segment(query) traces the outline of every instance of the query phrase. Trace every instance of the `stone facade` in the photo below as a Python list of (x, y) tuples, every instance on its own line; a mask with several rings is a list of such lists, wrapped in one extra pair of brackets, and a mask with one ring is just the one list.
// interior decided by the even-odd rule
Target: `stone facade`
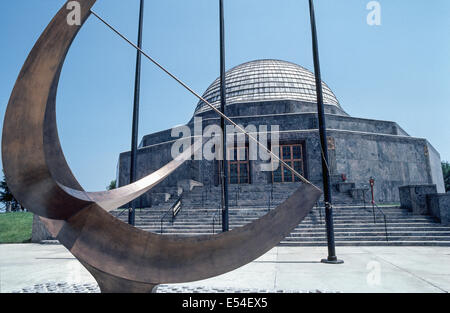
[(401, 208), (410, 210), (413, 214), (424, 215), (428, 215), (429, 213), (427, 205), (427, 196), (432, 194), (436, 194), (436, 185), (410, 185), (406, 186), (401, 186), (399, 189)]
[(441, 223), (441, 224), (449, 226), (450, 224), (450, 192), (445, 194), (435, 194), (427, 195), (427, 203), (428, 209), (431, 215), (437, 218)]
[[(436, 185), (437, 192), (443, 192), (444, 185), (439, 154), (426, 139), (410, 137), (396, 122), (356, 118), (348, 115), (339, 104), (337, 100), (329, 99), (325, 107), (330, 149), (330, 171), (336, 182), (343, 173), (346, 177), (351, 188), (345, 191), (349, 198), (354, 197), (361, 199), (361, 191), (368, 189), (370, 176), (375, 178), (375, 200), (380, 203), (396, 203), (400, 201), (399, 187), (406, 185)], [(258, 129), (263, 125), (268, 125), (268, 140), (271, 141), (271, 125), (279, 125), (279, 144), (302, 144), (304, 173), (305, 177), (320, 187), (322, 183), (321, 150), (320, 146), (316, 103), (304, 101), (302, 97), (291, 93), (286, 93), (286, 99), (281, 99), (280, 92), (276, 93), (276, 100), (264, 95), (248, 95), (249, 91), (232, 83), (230, 89), (244, 89), (243, 93), (257, 100), (250, 102), (241, 102), (235, 95), (231, 104), (227, 106), (226, 113), (234, 121), (243, 126), (254, 125)], [(148, 194), (139, 199), (143, 207), (152, 205), (152, 195), (163, 193), (176, 194), (179, 181), (190, 179), (198, 182), (206, 187), (219, 185), (217, 161), (191, 161), (186, 162), (169, 177)], [(147, 135), (142, 140), (138, 154), (138, 177), (144, 177), (171, 161), (171, 147), (178, 138), (171, 137), (171, 129)], [(272, 182), (272, 172), (261, 172), (260, 167), (265, 161), (250, 161), (250, 186), (270, 186)], [(194, 117), (202, 119), (202, 127), (221, 124), (216, 113), (199, 104), (193, 118), (187, 124), (194, 136)], [(130, 152), (120, 154), (118, 170), (118, 185), (123, 186), (129, 183)], [(275, 72), (274, 77), (285, 77), (277, 86), (285, 82), (286, 86), (291, 86), (289, 75), (285, 74), (291, 69), (281, 69), (279, 74), (270, 67)], [(262, 81), (260, 74), (247, 74), (241, 80)], [(235, 80), (240, 81), (234, 69), (227, 74)], [(271, 93), (277, 92), (277, 88), (270, 88)], [(298, 77), (304, 77), (302, 68)], [(209, 87), (207, 94), (214, 94)], [(335, 191), (339, 192), (340, 187), (336, 185)], [(330, 98), (333, 92), (328, 91)], [(282, 67), (283, 63), (275, 63)], [(259, 93), (259, 89), (251, 92)]]

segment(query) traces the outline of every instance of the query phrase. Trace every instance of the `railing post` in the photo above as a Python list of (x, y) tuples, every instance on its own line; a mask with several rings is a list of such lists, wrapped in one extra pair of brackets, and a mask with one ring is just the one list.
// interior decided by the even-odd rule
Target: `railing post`
[(386, 236), (386, 241), (389, 242), (388, 238), (388, 234), (387, 225), (386, 216), (384, 215), (385, 230)]
[(375, 203), (372, 203), (373, 212), (374, 224), (376, 224), (376, 220), (375, 207)]
[(364, 208), (366, 211), (366, 192), (363, 188), (363, 198)]
[(320, 224), (324, 223), (323, 222), (322, 212), (320, 206), (318, 202), (317, 201), (316, 205), (319, 212), (320, 220)]

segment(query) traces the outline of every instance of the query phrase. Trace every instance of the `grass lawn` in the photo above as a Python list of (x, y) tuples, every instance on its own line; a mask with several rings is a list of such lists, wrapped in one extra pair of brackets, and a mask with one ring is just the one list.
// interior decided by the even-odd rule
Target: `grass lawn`
[(31, 240), (33, 214), (28, 212), (15, 212), (11, 213), (0, 214), (0, 244), (9, 243), (21, 243), (30, 242)]

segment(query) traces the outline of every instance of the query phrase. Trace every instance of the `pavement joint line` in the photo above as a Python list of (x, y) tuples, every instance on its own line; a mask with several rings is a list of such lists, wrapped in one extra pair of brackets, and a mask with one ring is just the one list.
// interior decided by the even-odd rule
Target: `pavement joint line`
[(60, 257), (53, 257), (55, 258), (49, 257), (37, 257), (34, 259), (39, 260), (77, 260), (76, 258), (66, 257), (68, 258)]
[(448, 291), (429, 281), (422, 277), (415, 274), (404, 268), (389, 261), (381, 256), (374, 253), (369, 250), (369, 253), (375, 256), (376, 258), (380, 259), (385, 262), (408, 274), (417, 279), (422, 281), (439, 290), (444, 293), (449, 293)]
[[(277, 260), (278, 262), (279, 254), (279, 249), (280, 248), (276, 247), (276, 255), (275, 264), (275, 268), (278, 269)], [(276, 289), (277, 283), (277, 272), (278, 272), (276, 269), (274, 276), (275, 274), (274, 279), (274, 284), (273, 288)]]
[(321, 262), (319, 261), (255, 261), (252, 263), (267, 264), (321, 264)]

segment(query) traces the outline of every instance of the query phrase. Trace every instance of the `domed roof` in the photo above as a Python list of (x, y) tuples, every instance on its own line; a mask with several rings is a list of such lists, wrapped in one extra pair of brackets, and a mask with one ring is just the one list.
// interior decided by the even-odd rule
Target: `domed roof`
[[(239, 65), (230, 70), (226, 73), (227, 93), (227, 105), (238, 103), (243, 103), (260, 102), (282, 100), (294, 100), (304, 102), (316, 103), (316, 96), (315, 77), (312, 72), (296, 64), (279, 60), (256, 60)], [(220, 80), (218, 77), (206, 91), (203, 96), (206, 100), (215, 106), (220, 108)], [(339, 102), (334, 94), (324, 82), (323, 87), (324, 103), (328, 105), (332, 105), (341, 109)], [(210, 107), (200, 101), (195, 112), (197, 114), (210, 110)]]

